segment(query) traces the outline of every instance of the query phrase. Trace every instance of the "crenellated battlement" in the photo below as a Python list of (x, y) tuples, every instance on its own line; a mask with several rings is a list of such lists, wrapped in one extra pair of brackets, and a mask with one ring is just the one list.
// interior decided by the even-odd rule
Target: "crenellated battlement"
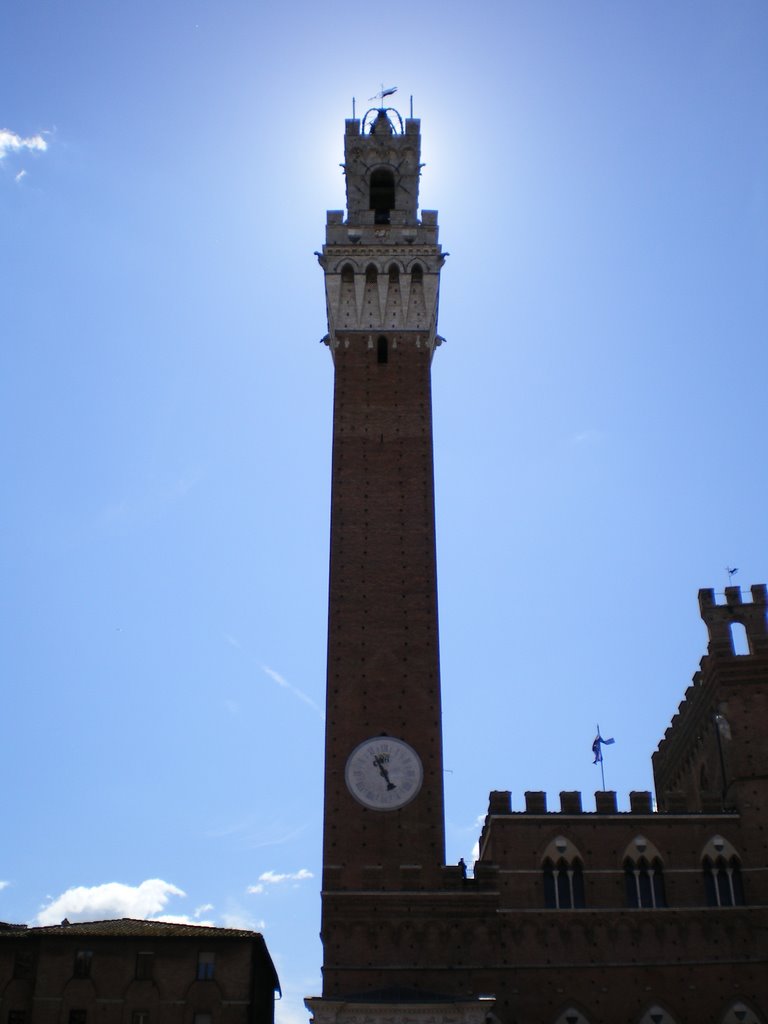
[[(510, 791), (490, 791), (489, 800), (488, 815), (495, 815), (590, 815), (596, 814), (603, 815), (644, 815), (655, 814), (651, 791), (633, 791), (629, 793), (630, 809), (626, 811), (617, 811), (617, 792), (597, 790), (595, 794), (595, 811), (583, 808), (581, 791), (560, 791), (559, 796), (560, 805), (559, 810), (548, 809), (547, 794), (543, 791), (526, 791), (524, 795), (525, 807), (519, 811), (512, 808), (512, 797)], [(682, 812), (694, 809), (680, 808)]]
[[(764, 584), (751, 586), (751, 600), (744, 601), (740, 587), (727, 587), (721, 596), (710, 589), (699, 590), (699, 609), (709, 635), (708, 650), (652, 758), (659, 805), (664, 811), (671, 808), (669, 791), (684, 792), (686, 805), (700, 811), (738, 806), (745, 795), (739, 796), (742, 782), (765, 776), (765, 764), (763, 735), (766, 704), (764, 686), (768, 655), (768, 591)], [(733, 634), (735, 623), (744, 629), (749, 653), (736, 653)]]
[(724, 593), (725, 603), (718, 603), (713, 588), (700, 589), (698, 595), (700, 614), (707, 628), (709, 637), (708, 654), (716, 656), (735, 656), (732, 629), (734, 622), (742, 625), (745, 629), (750, 655), (768, 653), (768, 590), (765, 584), (756, 584), (751, 587), (752, 602), (744, 602), (740, 586), (726, 587)]

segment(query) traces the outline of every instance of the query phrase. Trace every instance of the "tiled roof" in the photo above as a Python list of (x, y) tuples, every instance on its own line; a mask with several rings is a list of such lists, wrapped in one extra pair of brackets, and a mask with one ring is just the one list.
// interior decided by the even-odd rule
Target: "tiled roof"
[(23, 926), (0, 923), (0, 934), (54, 935), (108, 936), (127, 937), (174, 937), (185, 936), (201, 938), (261, 938), (260, 933), (243, 929), (224, 928), (180, 923), (123, 918), (103, 921), (63, 923), (56, 925), (26, 928), (22, 930)]

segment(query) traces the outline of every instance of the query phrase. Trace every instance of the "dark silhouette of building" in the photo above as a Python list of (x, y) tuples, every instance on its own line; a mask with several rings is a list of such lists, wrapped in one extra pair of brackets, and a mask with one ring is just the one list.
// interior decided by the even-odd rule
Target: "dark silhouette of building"
[(274, 1024), (274, 992), (279, 990), (279, 980), (262, 936), (252, 931), (126, 919), (30, 928), (0, 923), (0, 1008), (3, 1024)]
[[(768, 637), (765, 586), (752, 587), (751, 602), (731, 587), (720, 605), (711, 590), (700, 592), (701, 612), (710, 634), (709, 652), (653, 759), (659, 807), (645, 791), (630, 794), (630, 812), (618, 812), (615, 792), (597, 792), (595, 811), (585, 811), (579, 792), (561, 792), (559, 811), (549, 811), (544, 792), (525, 793), (525, 810), (513, 811), (509, 792), (492, 792), (472, 878), (459, 866), (445, 866), (430, 383), (430, 363), (436, 348), (439, 275), (443, 260), (434, 211), (419, 211), (420, 121), (376, 108), (345, 123), (346, 212), (330, 211), (320, 262), (325, 274), (329, 344), (335, 369), (322, 907), (323, 993), (306, 1001), (317, 1024), (373, 1024), (406, 1021), (476, 1024), (489, 1018), (504, 1024), (768, 1024)], [(746, 629), (750, 653), (735, 655), (730, 630), (735, 622)]]

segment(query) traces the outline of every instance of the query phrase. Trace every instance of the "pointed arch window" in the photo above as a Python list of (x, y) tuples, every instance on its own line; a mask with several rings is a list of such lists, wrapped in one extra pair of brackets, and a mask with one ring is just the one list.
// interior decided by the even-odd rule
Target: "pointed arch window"
[(727, 859), (720, 855), (715, 860), (705, 857), (703, 861), (705, 891), (707, 905), (715, 907), (730, 907), (744, 905), (744, 896), (739, 861), (734, 857)]
[(366, 269), (365, 276), (366, 284), (376, 284), (378, 279), (378, 273), (377, 269), (373, 264), (369, 264)]
[(729, 907), (745, 905), (744, 895), (739, 858), (732, 844), (718, 834), (708, 842), (702, 854), (702, 862), (706, 902), (709, 907)]
[(411, 270), (411, 275), (412, 283), (423, 283), (423, 269), (420, 264), (415, 264)]
[(663, 867), (658, 857), (650, 861), (644, 856), (634, 860), (627, 858), (624, 863), (627, 903), (631, 907), (653, 909), (666, 906), (666, 900), (663, 873)]
[(391, 264), (388, 271), (389, 277), (389, 284), (397, 284), (399, 281), (399, 269), (397, 264)]
[(548, 857), (543, 864), (544, 881), (545, 907), (552, 909), (570, 909), (583, 908), (585, 905), (582, 867), (580, 861), (567, 862), (564, 858), (560, 858), (554, 863)]
[(374, 224), (390, 224), (390, 212), (395, 206), (395, 176), (393, 171), (387, 168), (379, 168), (372, 172), (370, 178), (370, 207), (374, 212)]
[(354, 283), (354, 268), (349, 262), (343, 265), (341, 272), (341, 281), (345, 284), (350, 284)]
[(542, 862), (545, 906), (550, 909), (577, 909), (585, 906), (582, 860), (576, 847), (563, 836), (558, 836), (547, 848)]
[(667, 907), (662, 862), (657, 848), (643, 836), (637, 836), (626, 850), (624, 857), (624, 867), (627, 905), (631, 907), (650, 909)]

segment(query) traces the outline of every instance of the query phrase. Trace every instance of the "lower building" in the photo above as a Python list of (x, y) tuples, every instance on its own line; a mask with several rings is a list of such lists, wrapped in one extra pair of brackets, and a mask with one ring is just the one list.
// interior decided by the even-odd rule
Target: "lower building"
[(279, 980), (262, 935), (252, 931), (126, 919), (34, 927), (0, 924), (0, 1021), (4, 1024), (247, 1024), (273, 1024), (275, 991), (279, 991)]
[[(721, 604), (709, 589), (699, 592), (700, 609), (710, 636), (709, 649), (653, 759), (658, 806), (647, 791), (630, 793), (630, 811), (618, 812), (615, 792), (597, 791), (594, 811), (584, 809), (580, 792), (560, 792), (558, 810), (549, 810), (544, 792), (526, 792), (524, 809), (514, 810), (509, 791), (492, 791), (473, 876), (446, 865), (438, 882), (414, 865), (368, 871), (357, 884), (333, 895), (334, 927), (325, 931), (327, 997), (309, 1002), (318, 1024), (343, 1020), (497, 1021), (515, 1024), (768, 1024), (768, 603), (765, 586), (755, 586), (747, 603), (738, 588), (728, 588)], [(734, 654), (732, 629), (745, 631), (749, 653)]]

